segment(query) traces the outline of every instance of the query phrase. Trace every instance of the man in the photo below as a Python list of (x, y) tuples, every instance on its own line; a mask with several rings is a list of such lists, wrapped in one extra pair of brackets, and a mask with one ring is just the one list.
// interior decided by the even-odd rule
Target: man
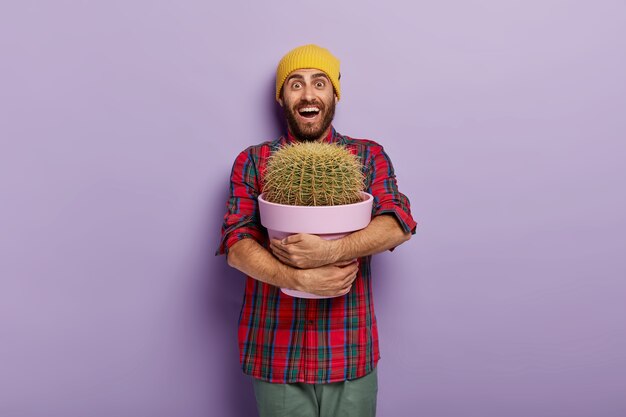
[[(351, 416), (366, 417), (375, 415), (377, 387), (376, 366), (379, 358), (378, 335), (371, 288), (371, 255), (393, 248), (408, 240), (415, 231), (416, 224), (411, 215), (408, 199), (398, 191), (391, 162), (381, 146), (372, 141), (351, 138), (338, 134), (331, 125), (336, 105), (341, 96), (339, 62), (328, 50), (315, 45), (305, 45), (289, 52), (279, 63), (276, 76), (276, 99), (285, 112), (288, 133), (276, 140), (249, 147), (236, 158), (231, 175), (231, 186), (218, 254), (227, 254), (228, 264), (247, 275), (244, 299), (240, 317), (238, 337), (243, 372), (254, 377), (254, 390), (261, 417), (296, 416)], [(338, 240), (326, 241), (314, 235), (300, 234), (269, 242), (266, 230), (260, 225), (257, 198), (262, 191), (263, 177), (268, 157), (281, 146), (296, 141), (338, 142), (358, 156), (364, 167), (366, 190), (374, 196), (373, 219), (367, 227)], [(333, 297), (325, 299), (303, 299), (290, 297), (280, 291), (280, 287)]]

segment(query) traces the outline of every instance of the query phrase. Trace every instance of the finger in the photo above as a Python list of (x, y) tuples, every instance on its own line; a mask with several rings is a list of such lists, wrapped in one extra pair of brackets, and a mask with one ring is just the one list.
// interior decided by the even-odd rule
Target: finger
[(269, 245), (271, 246), (270, 247), (274, 253), (280, 253), (285, 256), (289, 256), (289, 252), (286, 251), (283, 247), (279, 245), (274, 245), (273, 243)]
[(291, 247), (288, 247), (282, 244), (281, 241), (277, 240), (272, 240), (270, 243), (270, 247), (279, 249), (288, 254)]
[(293, 234), (295, 235), (291, 235), (285, 238), (280, 242), (283, 244), (288, 244), (300, 242), (303, 239), (302, 234)]
[(359, 268), (358, 269), (358, 264), (355, 263), (347, 266), (343, 268), (346, 273), (349, 274), (355, 274), (358, 272)]
[(351, 284), (342, 289), (340, 293), (340, 296), (346, 295), (351, 291), (352, 287), (352, 285)]
[(354, 273), (347, 276), (345, 281), (346, 285), (351, 285), (354, 281), (357, 278), (358, 274), (357, 272)]
[(286, 263), (287, 259), (279, 252), (273, 252), (274, 257), (275, 257), (280, 261), (283, 263)]
[(296, 267), (295, 266), (290, 259), (286, 257), (279, 253), (274, 253), (274, 255), (278, 260), (287, 265)]
[(350, 260), (346, 261), (343, 261), (337, 262), (334, 264), (333, 265), (338, 267), (343, 268), (353, 265), (354, 265), (358, 267), (358, 261), (356, 260)]

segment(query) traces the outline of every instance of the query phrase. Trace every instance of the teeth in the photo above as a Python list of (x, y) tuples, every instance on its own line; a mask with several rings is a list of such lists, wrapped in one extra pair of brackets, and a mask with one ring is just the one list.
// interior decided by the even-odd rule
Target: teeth
[(319, 108), (315, 107), (308, 107), (300, 109), (300, 112), (319, 112)]

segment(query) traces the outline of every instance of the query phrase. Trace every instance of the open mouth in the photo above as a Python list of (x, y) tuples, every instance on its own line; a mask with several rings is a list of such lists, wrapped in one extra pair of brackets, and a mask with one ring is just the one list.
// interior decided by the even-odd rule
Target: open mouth
[(316, 117), (320, 112), (320, 111), (319, 107), (313, 106), (309, 106), (307, 107), (303, 107), (298, 110), (298, 114), (302, 117), (306, 119), (312, 119)]

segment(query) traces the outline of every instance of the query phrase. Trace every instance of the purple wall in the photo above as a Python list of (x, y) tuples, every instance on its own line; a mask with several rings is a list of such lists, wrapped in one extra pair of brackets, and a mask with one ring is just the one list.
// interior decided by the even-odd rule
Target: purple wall
[(381, 335), (379, 415), (441, 417), (616, 417), (626, 415), (626, 255), (626, 209), (624, 156), (626, 152), (626, 5), (620, 1), (456, 1), (388, 3), (359, 1), (299, 3), (118, 0), (96, 2), (11, 0), (0, 4), (0, 416), (5, 417), (222, 417), (255, 415), (253, 393), (237, 362), (236, 329), (244, 278), (215, 256), (232, 160), (246, 146), (276, 137), (280, 130), (272, 97), (274, 68), (283, 53), (297, 45), (316, 41), (341, 57), (343, 94), (334, 124), (341, 133), (381, 141), (394, 161), (401, 189), (411, 198), (419, 232), (410, 242), (375, 259), (376, 302)]

